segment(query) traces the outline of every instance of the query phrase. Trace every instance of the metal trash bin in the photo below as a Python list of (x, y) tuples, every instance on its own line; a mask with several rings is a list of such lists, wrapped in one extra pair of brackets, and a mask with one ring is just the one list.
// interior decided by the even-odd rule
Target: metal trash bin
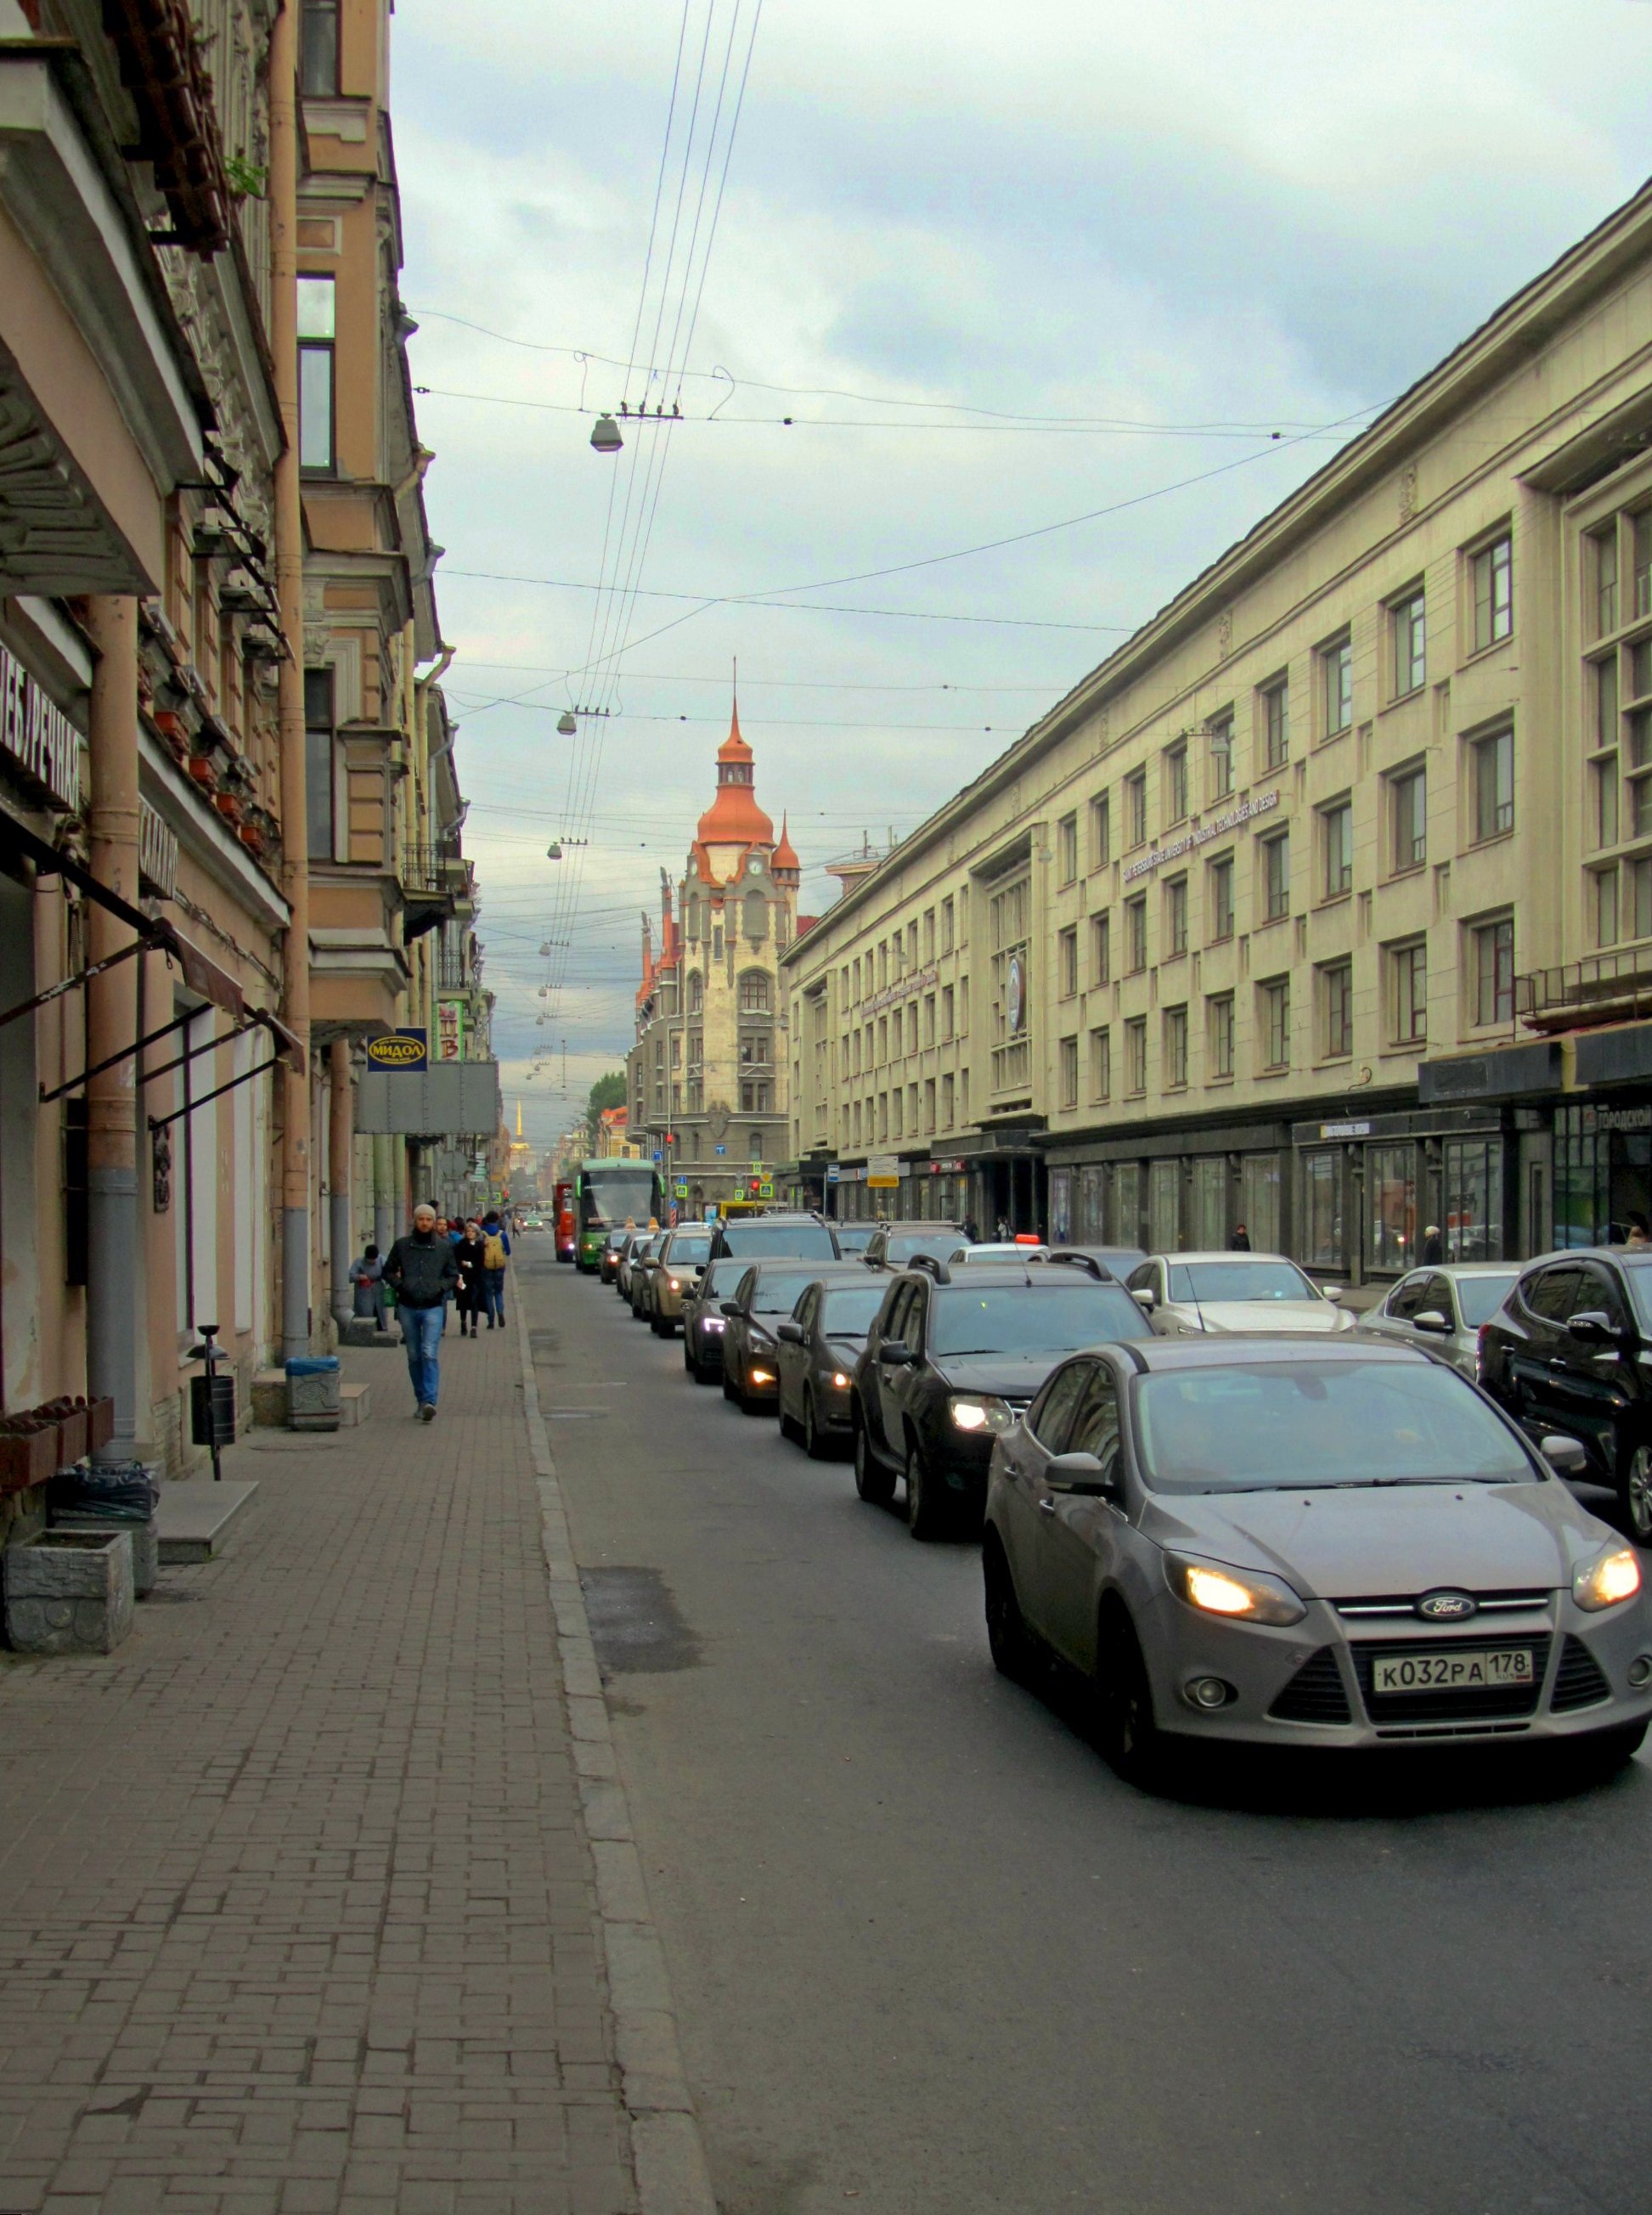
[(235, 1445), (236, 1434), (236, 1380), (233, 1371), (194, 1377), (191, 1382), (192, 1443), (199, 1445), (223, 1447)]
[(289, 1428), (304, 1431), (335, 1431), (341, 1425), (341, 1372), (336, 1356), (291, 1358), (286, 1364)]

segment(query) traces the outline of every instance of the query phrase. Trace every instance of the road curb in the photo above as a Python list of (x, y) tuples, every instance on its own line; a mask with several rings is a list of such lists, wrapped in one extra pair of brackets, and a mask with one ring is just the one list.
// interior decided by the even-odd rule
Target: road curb
[(533, 1366), (525, 1308), (519, 1291), (515, 1308), (522, 1365), (525, 1416), (539, 1501), (542, 1552), (557, 1635), (577, 1782), (596, 1872), (596, 1887), (623, 2098), (629, 2122), (634, 2173), (641, 2215), (718, 2215), (701, 2135), (684, 2068), (665, 1957), (651, 1913), (623, 1787), (619, 1778), (609, 1717)]

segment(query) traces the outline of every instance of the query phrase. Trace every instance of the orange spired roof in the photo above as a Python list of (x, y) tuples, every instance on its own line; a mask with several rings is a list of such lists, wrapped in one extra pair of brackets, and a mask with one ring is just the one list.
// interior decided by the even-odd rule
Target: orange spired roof
[(711, 846), (774, 847), (774, 825), (756, 801), (753, 787), (753, 752), (740, 734), (736, 702), (728, 737), (718, 751), (718, 789), (712, 806), (700, 817), (697, 834), (697, 856), (704, 876), (705, 849)]

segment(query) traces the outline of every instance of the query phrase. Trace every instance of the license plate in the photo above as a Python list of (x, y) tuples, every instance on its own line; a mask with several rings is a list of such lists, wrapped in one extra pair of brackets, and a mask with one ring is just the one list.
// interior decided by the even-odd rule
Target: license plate
[(1536, 1681), (1533, 1650), (1513, 1648), (1487, 1652), (1414, 1654), (1389, 1657), (1373, 1657), (1373, 1693), (1381, 1695), (1530, 1686)]

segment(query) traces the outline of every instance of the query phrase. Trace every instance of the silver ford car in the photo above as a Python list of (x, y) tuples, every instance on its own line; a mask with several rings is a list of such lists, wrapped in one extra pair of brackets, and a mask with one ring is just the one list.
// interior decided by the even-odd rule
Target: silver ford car
[(1537, 1448), (1465, 1377), (1429, 1354), (1366, 1339), (1148, 1339), (1078, 1353), (1052, 1372), (1022, 1423), (997, 1439), (989, 1483), (984, 1556), (987, 1629), (998, 1667), (1020, 1678), (1053, 1654), (1090, 1681), (1099, 1741), (1121, 1773), (1145, 1782), (1174, 1739), (1344, 1748), (1569, 1742), (1580, 1768), (1609, 1771), (1633, 1755), (1652, 1716), (1652, 1622), (1635, 1549), (1581, 1508), (1556, 1474), (1579, 1460), (1575, 1441), (1555, 1437)]

